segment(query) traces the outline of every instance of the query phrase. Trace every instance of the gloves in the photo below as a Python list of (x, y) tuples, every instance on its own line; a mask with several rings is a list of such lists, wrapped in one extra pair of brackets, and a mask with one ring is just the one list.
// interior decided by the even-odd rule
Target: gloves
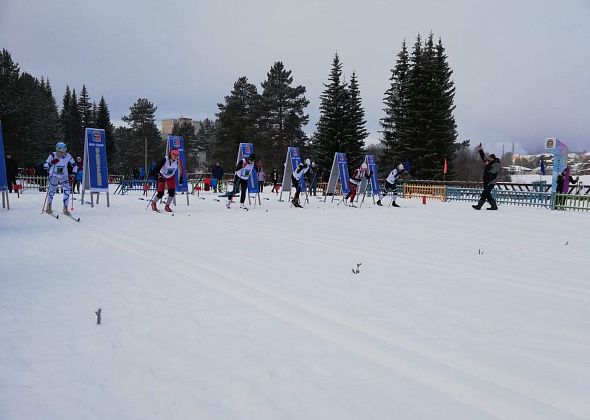
[(180, 185), (184, 184), (184, 179), (181, 175), (179, 178), (179, 184), (182, 184)]
[(165, 180), (164, 176), (160, 175), (158, 177), (158, 182), (164, 182)]
[(52, 159), (54, 160), (51, 160), (51, 164), (54, 165), (58, 163), (60, 159), (56, 158)]

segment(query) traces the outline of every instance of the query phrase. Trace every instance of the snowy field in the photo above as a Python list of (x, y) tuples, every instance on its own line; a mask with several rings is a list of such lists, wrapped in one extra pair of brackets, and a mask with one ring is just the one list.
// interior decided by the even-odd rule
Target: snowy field
[[(137, 195), (111, 196), (111, 208), (74, 205), (81, 222), (40, 215), (44, 194), (29, 191), (19, 199), (11, 195), (11, 211), (0, 210), (0, 420), (78, 419), (351, 419), (467, 419), (590, 419), (590, 279), (588, 273), (590, 214), (501, 205), (499, 212), (475, 211), (467, 204), (399, 200), (402, 208), (376, 207), (371, 202), (360, 208), (346, 208), (312, 198), (306, 209), (296, 209), (268, 194), (254, 210), (227, 209), (210, 194), (203, 199), (179, 197), (175, 217), (150, 212)], [(97, 326), (94, 311), (102, 307), (102, 325)], [(361, 262), (358, 275), (351, 272)]]

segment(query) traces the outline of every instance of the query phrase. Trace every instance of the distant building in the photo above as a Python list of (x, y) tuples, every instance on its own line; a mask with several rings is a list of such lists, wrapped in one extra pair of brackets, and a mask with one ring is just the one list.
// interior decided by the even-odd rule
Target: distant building
[(190, 118), (181, 117), (177, 119), (165, 119), (161, 120), (162, 126), (162, 136), (166, 139), (168, 135), (172, 134), (173, 128), (175, 123), (181, 124), (187, 122), (191, 123), (195, 129), (195, 132), (198, 132), (200, 128), (202, 123), (199, 121)]

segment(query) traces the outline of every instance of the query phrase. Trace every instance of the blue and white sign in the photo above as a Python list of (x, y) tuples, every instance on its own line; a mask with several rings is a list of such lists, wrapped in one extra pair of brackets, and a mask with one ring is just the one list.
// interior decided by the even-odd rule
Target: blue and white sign
[(8, 191), (8, 183), (6, 170), (5, 159), (3, 140), (1, 122), (0, 124), (0, 191)]
[(85, 133), (84, 162), (84, 188), (89, 189), (91, 193), (104, 191), (108, 192), (108, 170), (107, 159), (106, 138), (104, 129), (90, 128), (86, 128)]
[[(289, 147), (288, 150), (290, 157), (292, 171), (295, 171), (300, 163), (302, 163), (302, 159), (299, 150), (299, 148), (295, 147)], [(302, 175), (299, 181), (301, 189), (301, 191), (306, 191), (305, 177), (303, 176)]]
[(371, 186), (371, 192), (375, 195), (380, 193), (380, 187), (378, 179), (377, 169), (374, 155), (366, 155), (365, 159), (365, 163), (366, 163), (371, 174), (370, 178)]
[(346, 193), (347, 195), (350, 191), (349, 182), (349, 175), (346, 154), (344, 153), (336, 153), (337, 157), (338, 168), (341, 185), (342, 194)]
[(184, 171), (183, 183), (181, 184), (179, 183), (180, 173), (180, 169), (176, 174), (176, 191), (181, 192), (189, 192), (188, 181), (188, 170), (186, 164), (186, 156), (184, 144), (184, 139), (182, 136), (178, 136), (168, 135), (167, 148), (167, 153), (168, 155), (171, 149), (175, 149), (179, 150), (179, 158), (180, 164)]
[(567, 165), (567, 159), (568, 149), (565, 143), (556, 138), (547, 138), (546, 141), (546, 150), (549, 152), (554, 154), (552, 174), (552, 191), (556, 191), (557, 183), (557, 179), (558, 175), (562, 173), (565, 169)]
[[(252, 171), (248, 180), (248, 193), (259, 193), (258, 174), (255, 165)], [(252, 143), (240, 143), (240, 145), (238, 153), (238, 157), (236, 163), (238, 163), (241, 159), (249, 157), (252, 154), (254, 154), (254, 147)]]
[[(284, 168), (283, 179), (282, 181), (280, 201), (282, 201), (282, 193), (285, 191), (289, 191), (289, 197), (290, 199), (291, 188), (295, 186), (292, 183), (292, 176), (294, 172), (302, 161), (300, 153), (299, 148), (295, 147), (288, 147)], [(300, 191), (306, 192), (305, 176), (301, 176), (299, 180), (300, 187)]]

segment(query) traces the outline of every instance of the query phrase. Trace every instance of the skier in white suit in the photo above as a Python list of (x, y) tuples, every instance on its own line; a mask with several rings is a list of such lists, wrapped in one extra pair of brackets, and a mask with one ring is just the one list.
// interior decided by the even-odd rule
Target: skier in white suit
[[(69, 216), (68, 204), (70, 193), (70, 183), (77, 172), (77, 165), (72, 156), (68, 153), (66, 144), (59, 141), (56, 145), (56, 151), (51, 153), (44, 164), (44, 168), (48, 171), (49, 187), (48, 189), (47, 204), (45, 208), (45, 212), (52, 213), (52, 202), (57, 188), (61, 186), (63, 193), (63, 213)], [(71, 168), (72, 174), (69, 173), (69, 168)]]

